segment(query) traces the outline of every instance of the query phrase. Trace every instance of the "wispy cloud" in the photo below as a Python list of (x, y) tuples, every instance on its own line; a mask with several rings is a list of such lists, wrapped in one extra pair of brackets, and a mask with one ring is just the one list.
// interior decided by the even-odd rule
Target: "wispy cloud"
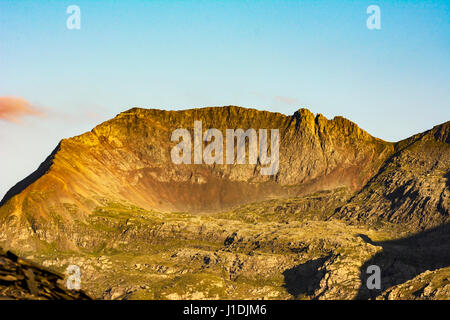
[(22, 119), (27, 116), (43, 116), (44, 112), (31, 104), (31, 103), (24, 99), (19, 97), (0, 97), (0, 120), (2, 120), (11, 122), (20, 123)]
[(299, 103), (299, 101), (297, 99), (289, 97), (281, 96), (277, 96), (273, 99), (277, 102), (289, 105), (298, 105)]

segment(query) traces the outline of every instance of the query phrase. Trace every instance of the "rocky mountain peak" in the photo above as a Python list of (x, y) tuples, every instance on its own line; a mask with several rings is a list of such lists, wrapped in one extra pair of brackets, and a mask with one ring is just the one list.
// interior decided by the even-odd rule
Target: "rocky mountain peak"
[[(96, 295), (107, 299), (124, 298), (258, 298), (318, 298), (418, 297), (431, 298), (448, 296), (448, 249), (450, 154), (448, 122), (396, 143), (390, 143), (373, 137), (351, 121), (339, 116), (331, 119), (303, 108), (289, 116), (233, 106), (173, 111), (137, 108), (123, 112), (82, 135), (62, 140), (37, 170), (10, 190), (0, 204), (0, 245), (33, 254), (45, 266), (52, 266), (62, 271), (70, 264), (79, 263), (86, 275), (83, 281)], [(170, 155), (178, 141), (171, 141), (172, 133), (181, 127), (192, 137), (198, 129), (200, 135), (213, 127), (223, 136), (227, 129), (279, 130), (279, 162), (275, 174), (262, 176), (261, 152), (257, 154), (257, 161), (251, 162), (247, 151), (243, 161), (207, 163), (202, 152), (200, 162), (190, 161), (175, 163)], [(12, 282), (0, 291), (7, 294), (28, 295), (29, 268), (0, 255), (0, 275), (3, 260), (16, 273), (6, 275)], [(387, 275), (379, 291), (366, 291), (367, 266), (379, 264)], [(49, 283), (40, 270), (32, 273), (41, 277), (43, 289), (53, 286), (54, 275)], [(187, 145), (204, 151), (209, 142), (193, 145), (192, 140)], [(233, 144), (233, 161), (238, 150)], [(201, 130), (194, 125), (201, 121)]]

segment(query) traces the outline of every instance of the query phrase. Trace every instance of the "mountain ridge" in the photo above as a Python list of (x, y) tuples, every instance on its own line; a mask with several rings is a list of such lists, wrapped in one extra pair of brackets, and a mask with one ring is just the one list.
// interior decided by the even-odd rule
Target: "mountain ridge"
[[(97, 126), (91, 131), (75, 137), (62, 140), (56, 153), (56, 161), (58, 161), (58, 154), (74, 144), (84, 145), (88, 148), (103, 144), (104, 148), (127, 149), (127, 136), (137, 136), (133, 132), (136, 128), (147, 134), (140, 124), (138, 119), (145, 118), (149, 123), (162, 132), (167, 132), (168, 123), (175, 122), (181, 127), (187, 127), (193, 124), (193, 120), (203, 120), (207, 126), (216, 128), (263, 127), (276, 127), (281, 129), (281, 139), (292, 138), (294, 134), (299, 133), (307, 139), (315, 139), (313, 147), (321, 150), (326, 147), (327, 131), (336, 132), (351, 139), (361, 139), (377, 143), (389, 145), (380, 139), (374, 138), (355, 124), (341, 117), (336, 117), (331, 121), (319, 114), (315, 116), (306, 109), (301, 109), (291, 116), (285, 116), (281, 114), (236, 107), (231, 106), (220, 108), (222, 115), (217, 122), (214, 113), (219, 110), (213, 107), (180, 111), (165, 111), (161, 110), (132, 108)], [(221, 170), (230, 175), (230, 180), (247, 181), (251, 179), (259, 181), (273, 182), (274, 179), (254, 176), (252, 167), (247, 165), (247, 170), (243, 176), (238, 176), (243, 172), (234, 174), (233, 170)], [(277, 178), (282, 185), (291, 185), (300, 183), (308, 179), (306, 171), (301, 179), (287, 172), (286, 166)], [(155, 162), (167, 161), (167, 155), (162, 155), (164, 147), (159, 147), (158, 154), (150, 154)], [(360, 187), (361, 181), (353, 181), (352, 187)], [(11, 196), (11, 190), (2, 201), (3, 205)], [(314, 173), (312, 178), (317, 178), (321, 173)], [(303, 169), (302, 164), (297, 164), (298, 169)], [(183, 117), (189, 118), (189, 121), (184, 121)], [(144, 149), (145, 156), (150, 155)], [(329, 146), (328, 150), (322, 150), (331, 153)], [(352, 141), (344, 141), (349, 145)], [(309, 165), (314, 167), (314, 163)]]

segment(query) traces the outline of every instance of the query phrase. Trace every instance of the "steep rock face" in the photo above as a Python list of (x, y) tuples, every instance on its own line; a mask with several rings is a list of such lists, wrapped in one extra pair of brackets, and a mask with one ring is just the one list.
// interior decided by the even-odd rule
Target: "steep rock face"
[(400, 224), (414, 230), (422, 229), (440, 225), (450, 221), (449, 211), (450, 199), (450, 122), (447, 122), (428, 131), (399, 142), (395, 146), (396, 153), (387, 161), (378, 174), (371, 179), (368, 184), (342, 207), (336, 215), (340, 218), (362, 221), (366, 223), (376, 223), (384, 221)]
[[(341, 117), (328, 120), (320, 114), (316, 116), (304, 108), (291, 116), (231, 106), (229, 107), (196, 109), (181, 111), (169, 111), (138, 109), (131, 109), (96, 127), (92, 131), (76, 137), (63, 140), (51, 155), (36, 172), (13, 188), (3, 199), (0, 211), (0, 217), (13, 220), (26, 218), (32, 227), (51, 217), (60, 221), (82, 219), (96, 207), (110, 201), (125, 201), (147, 209), (199, 212), (211, 212), (226, 209), (233, 206), (280, 196), (292, 196), (341, 187), (357, 190), (372, 176), (376, 173), (383, 162), (394, 150), (393, 145), (373, 137), (349, 121)], [(225, 129), (279, 129), (280, 141), (280, 163), (277, 175), (263, 176), (260, 172), (261, 164), (174, 165), (171, 160), (170, 151), (178, 143), (169, 141), (174, 129), (185, 128), (193, 133), (194, 121), (202, 121), (203, 129), (218, 128), (225, 138)]]

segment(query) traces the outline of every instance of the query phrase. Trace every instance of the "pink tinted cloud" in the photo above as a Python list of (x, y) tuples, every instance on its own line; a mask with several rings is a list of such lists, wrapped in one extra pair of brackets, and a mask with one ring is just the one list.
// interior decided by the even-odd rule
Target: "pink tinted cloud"
[(0, 120), (10, 121), (11, 122), (20, 123), (22, 118), (28, 116), (43, 116), (44, 112), (38, 109), (26, 100), (22, 98), (18, 97), (0, 97)]

